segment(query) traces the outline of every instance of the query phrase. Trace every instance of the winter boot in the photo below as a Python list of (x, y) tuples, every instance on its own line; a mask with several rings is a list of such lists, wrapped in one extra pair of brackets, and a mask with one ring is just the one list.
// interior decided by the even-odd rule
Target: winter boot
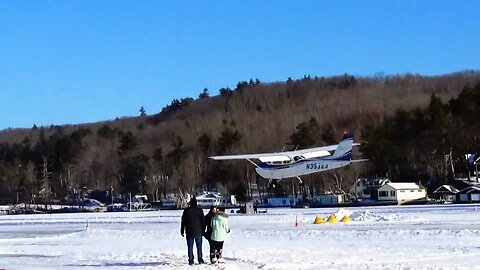
[(223, 249), (220, 249), (216, 256), (217, 258), (217, 262), (219, 263), (223, 263), (225, 262), (223, 258), (222, 259), (222, 255)]

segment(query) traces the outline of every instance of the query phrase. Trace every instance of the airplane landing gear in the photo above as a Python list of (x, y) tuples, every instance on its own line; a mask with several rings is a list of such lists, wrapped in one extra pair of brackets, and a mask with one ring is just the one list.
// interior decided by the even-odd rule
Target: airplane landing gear
[(273, 179), (269, 179), (269, 180), (267, 184), (267, 188), (270, 189), (275, 189), (277, 184), (277, 180)]
[(302, 185), (303, 183), (302, 179), (299, 177), (297, 176), (295, 177), (299, 180), (299, 184)]

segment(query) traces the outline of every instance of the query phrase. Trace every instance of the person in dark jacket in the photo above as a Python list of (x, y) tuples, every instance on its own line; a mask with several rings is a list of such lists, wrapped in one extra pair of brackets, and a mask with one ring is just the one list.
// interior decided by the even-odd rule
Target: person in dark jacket
[(197, 205), (197, 201), (195, 197), (190, 200), (189, 207), (184, 210), (181, 220), (181, 231), (182, 238), (186, 233), (186, 237), (188, 252), (188, 261), (191, 266), (194, 262), (193, 248), (193, 244), (195, 241), (197, 251), (198, 261), (200, 264), (204, 263), (202, 251), (202, 236), (204, 232), (205, 226), (205, 220), (203, 212)]
[(208, 240), (210, 249), (210, 260), (212, 260), (215, 256), (215, 248), (214, 244), (211, 239), (211, 236), (213, 229), (211, 226), (211, 221), (213, 216), (214, 217), (217, 211), (217, 210), (216, 206), (212, 206), (210, 209), (210, 210), (205, 216), (205, 220), (206, 228), (204, 236)]

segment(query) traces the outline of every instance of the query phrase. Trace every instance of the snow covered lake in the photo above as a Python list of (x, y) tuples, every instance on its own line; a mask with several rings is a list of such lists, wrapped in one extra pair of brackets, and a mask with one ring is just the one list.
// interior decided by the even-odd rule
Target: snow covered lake
[[(250, 215), (231, 214), (229, 220), (232, 231), (224, 246), (225, 264), (212, 265), (208, 264), (189, 266), (187, 262), (186, 241), (180, 235), (180, 218), (183, 211), (169, 211), (114, 213), (92, 213), (0, 216), (0, 269), (217, 269), (480, 269), (480, 205), (432, 205), (428, 206), (393, 206), (348, 208), (352, 213), (350, 223), (312, 224), (318, 214), (326, 218), (339, 208), (303, 209), (269, 209), (266, 214)], [(208, 243), (204, 241), (203, 252), (206, 262), (208, 257)], [(298, 227), (294, 226), (296, 217), (300, 222)]]

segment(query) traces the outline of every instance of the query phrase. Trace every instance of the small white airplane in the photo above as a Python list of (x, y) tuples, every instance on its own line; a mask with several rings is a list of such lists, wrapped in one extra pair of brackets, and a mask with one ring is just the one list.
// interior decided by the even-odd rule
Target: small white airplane
[(213, 160), (228, 160), (245, 159), (254, 165), (257, 173), (264, 178), (269, 179), (269, 185), (274, 181), (280, 180), (287, 178), (295, 177), (302, 182), (299, 176), (315, 173), (338, 168), (348, 165), (353, 162), (366, 161), (366, 159), (356, 160), (351, 160), (352, 147), (360, 145), (359, 143), (354, 143), (352, 134), (345, 131), (343, 137), (338, 145), (332, 145), (321, 147), (275, 153), (266, 153), (238, 155), (214, 156), (208, 157)]

